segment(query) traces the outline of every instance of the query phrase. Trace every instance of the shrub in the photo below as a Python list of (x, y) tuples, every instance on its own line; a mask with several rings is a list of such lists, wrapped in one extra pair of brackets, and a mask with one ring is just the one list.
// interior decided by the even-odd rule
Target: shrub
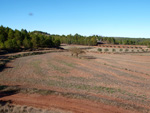
[(97, 51), (102, 52), (102, 49), (100, 48), (97, 49), (99, 50)]
[(134, 50), (131, 51), (134, 52)]
[(118, 50), (121, 52), (124, 50), (122, 49)]
[(107, 48), (103, 50), (106, 52), (108, 52), (110, 50)]
[(77, 58), (80, 54), (85, 54), (85, 50), (84, 52), (83, 50), (79, 48), (73, 47), (74, 48), (70, 48), (71, 56), (74, 56), (74, 54)]
[(130, 49), (125, 49), (125, 52), (128, 52), (129, 50)]
[(112, 49), (112, 52), (116, 52), (116, 49)]

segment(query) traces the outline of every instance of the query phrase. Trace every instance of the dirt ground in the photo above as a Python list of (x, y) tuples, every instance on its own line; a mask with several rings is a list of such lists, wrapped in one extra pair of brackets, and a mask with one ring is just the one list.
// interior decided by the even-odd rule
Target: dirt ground
[[(11, 100), (14, 104), (31, 106), (43, 109), (58, 109), (65, 110), (62, 112), (89, 113), (135, 113), (139, 112), (144, 113), (149, 113), (150, 111), (150, 55), (126, 54), (104, 54), (88, 52), (83, 56), (92, 56), (92, 58), (88, 59), (90, 57), (82, 57), (81, 59), (71, 56), (69, 52), (56, 52), (33, 56), (22, 57), (8, 63), (7, 63), (6, 67), (0, 74), (0, 85), (5, 85), (10, 86), (14, 85), (25, 88), (33, 88), (47, 90), (53, 90), (57, 93), (53, 94), (48, 94), (44, 92), (41, 94), (40, 92), (32, 93), (23, 93), (21, 92), (10, 95), (0, 96), (0, 100)], [(0, 89), (1, 93), (5, 89)]]
[(5, 97), (1, 100), (12, 100), (14, 104), (24, 105), (28, 106), (32, 106), (38, 108), (47, 109), (51, 110), (52, 108), (59, 109), (57, 108), (62, 109), (57, 112), (61, 112), (61, 113), (65, 111), (67, 113), (71, 112), (78, 113), (113, 113), (111, 112), (120, 113), (133, 113), (133, 111), (129, 111), (124, 109), (113, 106), (111, 106), (100, 103), (93, 102), (85, 100), (77, 99), (70, 99), (60, 96), (49, 95), (49, 96), (33, 95), (16, 94), (8, 97)]

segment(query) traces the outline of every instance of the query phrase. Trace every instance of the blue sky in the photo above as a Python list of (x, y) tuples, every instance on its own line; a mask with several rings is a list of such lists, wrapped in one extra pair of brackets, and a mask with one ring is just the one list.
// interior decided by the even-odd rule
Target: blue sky
[[(53, 34), (73, 34), (77, 33), (83, 35), (89, 36), (90, 35), (115, 36), (120, 37), (133, 37), (150, 38), (150, 0), (0, 0), (0, 25), (7, 26), (13, 29), (21, 30), (22, 28), (31, 31), (38, 30), (47, 32)], [(30, 12), (34, 15), (29, 15)]]

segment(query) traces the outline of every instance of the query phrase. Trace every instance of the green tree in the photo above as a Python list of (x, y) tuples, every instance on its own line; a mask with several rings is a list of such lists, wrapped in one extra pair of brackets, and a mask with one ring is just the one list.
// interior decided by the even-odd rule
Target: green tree
[(97, 40), (96, 37), (92, 37), (90, 41), (91, 41), (90, 45), (93, 46), (95, 46), (97, 44)]
[(8, 39), (13, 39), (14, 37), (14, 31), (11, 29), (9, 29), (8, 35)]
[(116, 44), (116, 42), (114, 38), (111, 38), (111, 44)]
[(12, 39), (7, 39), (9, 40), (5, 41), (4, 45), (7, 50), (12, 50), (13, 48), (13, 44)]
[(23, 40), (23, 36), (22, 36), (20, 31), (19, 30), (15, 30), (14, 37), (15, 37), (17, 41), (18, 39), (21, 43)]
[(5, 49), (5, 47), (4, 43), (0, 42), (0, 49)]
[(32, 44), (30, 40), (26, 37), (23, 41), (23, 45), (25, 49), (27, 49), (32, 48)]
[(4, 35), (2, 34), (0, 34), (0, 42), (4, 43), (5, 39)]
[(59, 47), (60, 45), (60, 40), (59, 39), (55, 39), (54, 42), (55, 47)]
[(13, 48), (14, 50), (18, 50), (20, 48), (17, 43), (17, 41), (14, 37), (14, 39), (12, 39)]
[(33, 48), (38, 48), (40, 44), (40, 39), (37, 35), (33, 35), (31, 42), (32, 42), (33, 46)]
[(51, 38), (52, 37), (46, 37), (44, 41), (45, 48), (46, 47), (54, 47), (54, 44)]

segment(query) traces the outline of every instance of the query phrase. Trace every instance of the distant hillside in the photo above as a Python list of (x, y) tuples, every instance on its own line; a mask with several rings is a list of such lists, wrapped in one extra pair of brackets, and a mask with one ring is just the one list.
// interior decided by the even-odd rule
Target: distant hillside
[(33, 31), (30, 33), (36, 34), (40, 34), (48, 36), (50, 36), (50, 34), (46, 32), (40, 31), (35, 31), (37, 30)]

